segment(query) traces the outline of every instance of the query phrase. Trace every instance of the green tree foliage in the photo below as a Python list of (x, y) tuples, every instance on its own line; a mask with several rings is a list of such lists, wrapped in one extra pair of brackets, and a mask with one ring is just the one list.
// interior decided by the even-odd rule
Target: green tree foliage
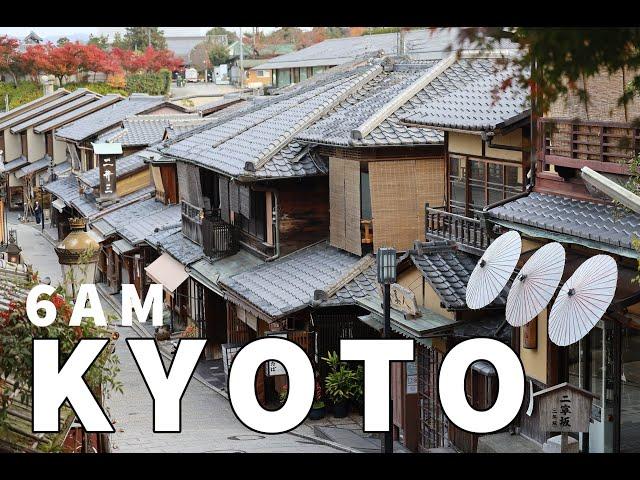
[(101, 95), (114, 94), (119, 94), (124, 96), (128, 96), (127, 90), (120, 88), (114, 87), (104, 82), (74, 82), (65, 84), (64, 88), (71, 91), (81, 88), (87, 89)]
[[(11, 303), (6, 311), (0, 312), (0, 425), (3, 426), (7, 411), (12, 402), (12, 395), (16, 395), (23, 404), (28, 402), (32, 386), (32, 372), (33, 360), (32, 339), (37, 338), (53, 338), (58, 339), (62, 362), (66, 361), (73, 351), (79, 340), (83, 338), (110, 338), (113, 334), (103, 327), (96, 326), (92, 319), (85, 319), (80, 326), (70, 328), (69, 323), (72, 311), (72, 306), (64, 291), (64, 286), (58, 286), (55, 293), (48, 298), (56, 307), (57, 313), (56, 319), (49, 327), (38, 327), (28, 320), (25, 302)], [(107, 398), (112, 391), (122, 392), (122, 383), (116, 378), (119, 371), (119, 358), (109, 349), (105, 349), (84, 376), (90, 388), (95, 392), (101, 391)], [(13, 386), (9, 388), (3, 380), (11, 379)], [(24, 285), (25, 289), (36, 284)]]
[(60, 37), (57, 41), (56, 43), (58, 47), (65, 45), (65, 44), (70, 42), (69, 38), (67, 37)]
[(212, 65), (216, 66), (228, 63), (229, 59), (230, 59), (229, 54), (228, 48), (222, 45), (214, 45), (210, 48), (209, 53), (209, 59)]
[(325, 27), (325, 37), (328, 38), (340, 38), (344, 37), (349, 36), (349, 28), (347, 27)]
[(95, 36), (92, 34), (90, 34), (89, 39), (87, 43), (90, 45), (94, 45), (98, 46), (101, 50), (108, 50), (109, 46), (108, 40), (107, 36), (103, 35)]
[(34, 82), (28, 81), (18, 82), (17, 86), (12, 83), (0, 82), (0, 111), (4, 111), (5, 107), (5, 97), (8, 96), (8, 103), (9, 109), (11, 109), (34, 100), (42, 95), (43, 91), (42, 86)]
[(363, 35), (373, 35), (391, 33), (396, 33), (400, 31), (400, 27), (368, 27), (363, 33)]
[(171, 72), (165, 68), (157, 72), (150, 72), (126, 75), (126, 90), (130, 93), (146, 93), (150, 95), (168, 95), (171, 84)]
[[(521, 55), (513, 61), (518, 68), (513, 78), (506, 81), (503, 87), (507, 87), (514, 81), (526, 88), (532, 87), (540, 114), (547, 111), (550, 105), (559, 98), (565, 98), (569, 92), (577, 94), (582, 101), (588, 102), (588, 95), (583, 86), (586, 80), (601, 72), (615, 73), (621, 69), (637, 70), (640, 66), (640, 28), (633, 27), (613, 28), (551, 28), (517, 27), (513, 28), (495, 27), (475, 27), (461, 29), (459, 39), (485, 50), (499, 48), (499, 41), (506, 39), (516, 43)], [(625, 105), (640, 92), (640, 75), (635, 75), (631, 79), (623, 96), (618, 99), (618, 105)]]
[(206, 35), (227, 35), (228, 42), (231, 43), (238, 40), (238, 38), (237, 34), (232, 31), (228, 30), (223, 27), (214, 27), (207, 31)]
[[(153, 46), (155, 50), (162, 50), (167, 48), (167, 44), (163, 32), (157, 27), (126, 27), (126, 32), (122, 40), (123, 42), (123, 48), (131, 50), (142, 51), (146, 49), (149, 45)], [(120, 46), (114, 44), (114, 46)]]

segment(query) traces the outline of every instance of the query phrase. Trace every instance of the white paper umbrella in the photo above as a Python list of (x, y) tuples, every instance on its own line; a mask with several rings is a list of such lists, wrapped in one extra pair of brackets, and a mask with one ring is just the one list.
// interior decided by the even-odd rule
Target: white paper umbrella
[(547, 307), (561, 279), (565, 264), (565, 252), (563, 246), (556, 242), (545, 245), (538, 249), (524, 265), (514, 280), (508, 295), (506, 309), (506, 319), (510, 325), (518, 327), (525, 325)]
[(515, 231), (509, 231), (496, 239), (486, 250), (474, 269), (469, 279), (466, 291), (466, 301), (469, 308), (478, 309), (485, 307), (498, 297), (505, 286), (514, 270), (521, 253), (521, 239), (519, 233)]
[(615, 293), (617, 281), (617, 265), (613, 258), (607, 255), (596, 255), (583, 263), (565, 283), (561, 289), (552, 307), (549, 319), (549, 337), (554, 344), (561, 346), (566, 346), (576, 342), (585, 336), (598, 322), (610, 304)]

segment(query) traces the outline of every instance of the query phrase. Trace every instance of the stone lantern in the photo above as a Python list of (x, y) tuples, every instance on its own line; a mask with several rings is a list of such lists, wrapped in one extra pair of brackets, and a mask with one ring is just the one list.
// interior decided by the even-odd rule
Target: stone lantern
[(94, 282), (96, 266), (99, 254), (100, 246), (85, 230), (86, 221), (81, 218), (74, 218), (69, 220), (70, 232), (65, 239), (61, 241), (55, 249), (57, 255), (61, 266), (66, 293), (71, 298), (75, 299), (78, 291), (81, 284), (90, 283)]
[(7, 261), (14, 264), (21, 264), (21, 252), (22, 250), (17, 243), (15, 230), (10, 230), (7, 244), (2, 244), (0, 247), (0, 252), (4, 253), (4, 256)]

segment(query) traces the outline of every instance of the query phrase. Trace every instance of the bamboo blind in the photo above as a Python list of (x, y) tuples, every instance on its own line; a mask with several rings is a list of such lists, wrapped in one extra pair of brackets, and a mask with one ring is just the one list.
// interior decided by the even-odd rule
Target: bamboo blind
[(160, 168), (155, 166), (151, 166), (152, 177), (154, 182), (155, 190), (156, 188), (157, 195), (164, 199), (167, 196), (165, 191), (161, 173)]
[(331, 156), (329, 160), (330, 166), (329, 170), (330, 190), (330, 244), (334, 246), (361, 256), (360, 215), (360, 165), (359, 161), (339, 159)]
[(221, 219), (230, 224), (230, 213), (229, 190), (229, 182), (227, 178), (220, 176), (219, 179), (219, 193), (220, 201)]
[(443, 206), (445, 191), (445, 178), (444, 159), (431, 159), (403, 160), (370, 162), (369, 165), (373, 226), (374, 251), (381, 247), (393, 247), (402, 251), (410, 249), (415, 240), (424, 240), (424, 206), (426, 202), (433, 206)]
[(197, 207), (203, 207), (199, 168), (196, 166), (187, 164), (183, 162), (177, 162), (177, 173), (181, 200), (183, 200)]

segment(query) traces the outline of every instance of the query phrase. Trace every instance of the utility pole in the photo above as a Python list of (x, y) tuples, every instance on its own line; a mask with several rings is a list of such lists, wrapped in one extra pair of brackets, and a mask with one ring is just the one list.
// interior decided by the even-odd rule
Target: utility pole
[(239, 37), (240, 45), (240, 84), (241, 90), (244, 86), (244, 68), (243, 61), (244, 63), (243, 46), (243, 36), (242, 27), (239, 27), (239, 31), (240, 33)]

